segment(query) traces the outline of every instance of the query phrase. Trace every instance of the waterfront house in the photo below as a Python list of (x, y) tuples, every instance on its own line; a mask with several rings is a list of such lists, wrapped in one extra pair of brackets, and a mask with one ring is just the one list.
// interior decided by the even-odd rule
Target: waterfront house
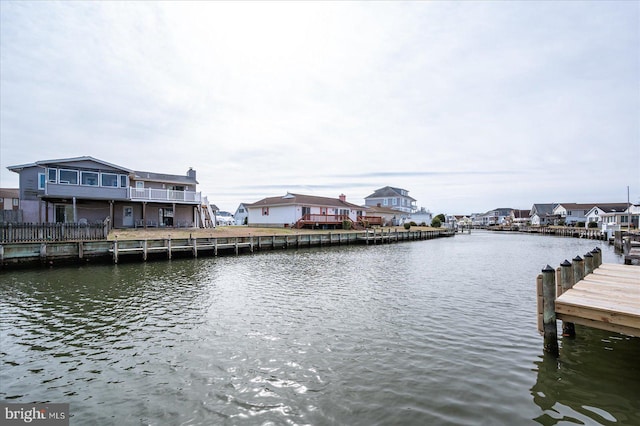
[(508, 217), (508, 221), (511, 225), (518, 226), (524, 226), (529, 224), (531, 219), (530, 214), (530, 210), (512, 209), (509, 219)]
[(342, 194), (337, 198), (323, 197), (288, 193), (283, 196), (268, 197), (251, 204), (244, 204), (248, 212), (248, 225), (267, 227), (301, 227), (340, 228), (345, 220), (355, 224), (365, 217), (365, 208), (346, 201), (346, 196)]
[(240, 203), (235, 212), (234, 216), (236, 225), (246, 225), (248, 220), (248, 213), (247, 206), (246, 208), (247, 203)]
[(640, 205), (622, 203), (617, 205), (606, 205), (600, 204), (594, 207), (588, 212), (587, 217), (588, 222), (597, 222), (600, 229), (610, 237), (612, 236), (614, 231), (629, 229), (638, 229), (640, 218)]
[(106, 222), (112, 227), (126, 227), (199, 226), (202, 200), (201, 193), (196, 191), (196, 171), (190, 168), (185, 175), (177, 175), (133, 170), (88, 156), (79, 157), (48, 160), (7, 167), (12, 171), (19, 174), (19, 194), (24, 222), (41, 223), (85, 223)]
[(487, 226), (502, 225), (507, 223), (507, 218), (509, 218), (511, 214), (512, 208), (498, 208), (487, 212), (477, 217), (473, 223), (482, 226)]
[(417, 209), (416, 204), (416, 200), (408, 195), (408, 191), (404, 189), (388, 186), (376, 190), (370, 195), (365, 198), (365, 206), (370, 207), (374, 207), (379, 206), (386, 207), (406, 213), (414, 213)]
[(20, 209), (19, 190), (18, 188), (0, 188), (0, 210), (5, 210), (14, 211)]
[(17, 188), (0, 188), (0, 222), (22, 222), (22, 211), (20, 210), (19, 189)]
[(544, 204), (538, 203), (533, 205), (529, 213), (531, 225), (538, 226), (554, 225), (560, 217), (558, 215), (554, 215), (553, 211), (557, 204), (558, 203), (550, 203)]
[(366, 210), (368, 215), (377, 216), (382, 217), (382, 226), (394, 226), (401, 225), (406, 219), (406, 214), (401, 213), (400, 211), (378, 205), (379, 206), (375, 206), (367, 207)]
[(597, 204), (593, 203), (585, 204), (571, 203), (559, 203), (553, 210), (553, 214), (557, 215), (563, 220), (565, 225), (574, 225), (581, 221), (586, 223), (587, 219), (586, 217), (588, 212)]

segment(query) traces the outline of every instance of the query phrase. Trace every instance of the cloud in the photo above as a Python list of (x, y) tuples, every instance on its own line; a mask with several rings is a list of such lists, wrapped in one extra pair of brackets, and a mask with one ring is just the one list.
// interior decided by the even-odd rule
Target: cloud
[(16, 177), (5, 166), (43, 159), (89, 155), (131, 168), (181, 174), (189, 167), (197, 168), (201, 190), (219, 205), (231, 211), (237, 203), (292, 190), (327, 195), (343, 191), (355, 203), (383, 185), (403, 186), (424, 206), (450, 211), (487, 210), (497, 205), (561, 199), (576, 193), (595, 200), (616, 198), (617, 189), (632, 185), (639, 196), (640, 125), (637, 119), (640, 88), (637, 19), (640, 7), (636, 2), (373, 2), (0, 2), (0, 136), (2, 186), (17, 185)]

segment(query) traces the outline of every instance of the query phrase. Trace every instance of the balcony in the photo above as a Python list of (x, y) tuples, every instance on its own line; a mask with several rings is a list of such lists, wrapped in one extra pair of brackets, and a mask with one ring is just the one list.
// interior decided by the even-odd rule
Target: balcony
[(160, 189), (148, 188), (138, 188), (128, 187), (128, 198), (133, 201), (160, 201), (182, 203), (191, 203), (198, 204), (202, 202), (201, 192)]

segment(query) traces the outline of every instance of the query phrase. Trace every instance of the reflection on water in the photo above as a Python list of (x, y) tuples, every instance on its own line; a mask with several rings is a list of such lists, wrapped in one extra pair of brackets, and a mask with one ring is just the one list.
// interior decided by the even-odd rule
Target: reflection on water
[(542, 409), (543, 413), (534, 420), (543, 425), (554, 425), (560, 423), (618, 425), (640, 425), (640, 339), (580, 326), (576, 326), (577, 334), (575, 339), (564, 338), (559, 359), (546, 355), (541, 356), (539, 361), (535, 362), (538, 371), (537, 380), (531, 391), (535, 403)]
[(564, 341), (559, 360), (541, 357), (542, 341), (535, 328), (535, 277), (547, 263), (554, 264), (601, 246), (605, 262), (619, 261), (609, 247), (593, 241), (512, 234), (476, 233), (455, 238), (368, 247), (347, 246), (260, 253), (248, 256), (188, 259), (123, 265), (3, 272), (0, 284), (0, 399), (23, 402), (70, 402), (73, 425), (116, 424), (183, 424), (188, 425), (235, 424), (530, 424), (541, 423), (640, 424), (638, 355), (638, 341), (580, 327), (575, 341)]

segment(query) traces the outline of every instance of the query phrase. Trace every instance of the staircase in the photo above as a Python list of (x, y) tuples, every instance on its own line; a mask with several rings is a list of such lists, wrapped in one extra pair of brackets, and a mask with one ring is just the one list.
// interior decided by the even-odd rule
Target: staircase
[(203, 202), (200, 208), (201, 226), (204, 228), (215, 228), (215, 216), (212, 209), (207, 196), (203, 197)]

